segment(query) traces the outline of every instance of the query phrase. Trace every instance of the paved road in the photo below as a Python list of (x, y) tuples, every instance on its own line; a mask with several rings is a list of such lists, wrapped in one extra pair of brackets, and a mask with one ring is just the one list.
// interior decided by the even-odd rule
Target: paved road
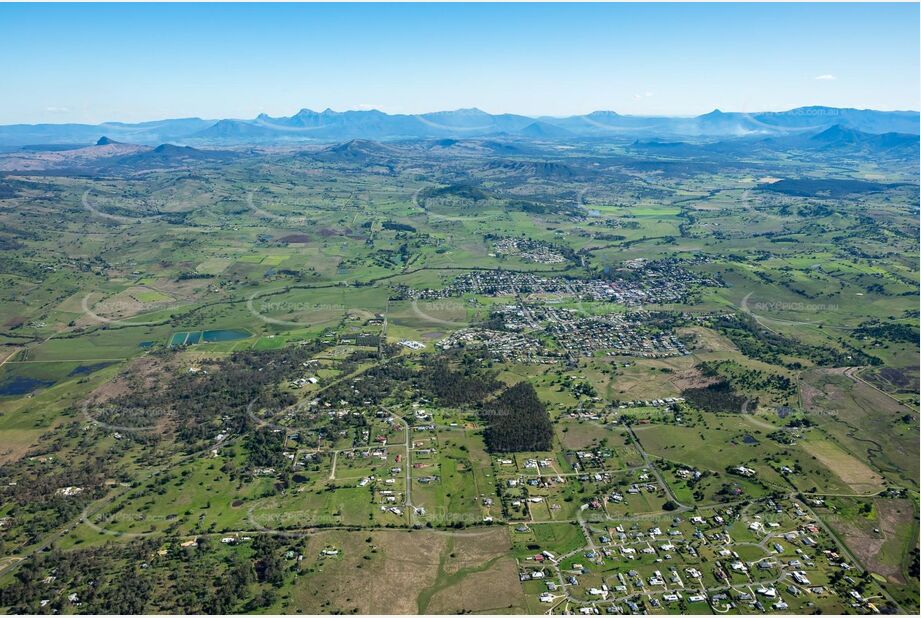
[[(411, 435), (412, 431), (408, 421), (394, 414), (393, 417), (403, 423), (405, 432), (405, 450), (403, 466), (405, 477), (405, 498), (404, 505), (410, 509), (414, 509), (411, 499), (411, 463), (410, 459), (411, 449)], [(412, 523), (412, 513), (410, 519)]]
[(669, 499), (680, 507), (671, 512), (689, 511), (692, 507), (681, 503), (677, 498), (643, 448), (640, 441), (636, 435), (632, 426), (628, 425), (626, 427), (632, 442), (639, 452), (646, 466), (654, 476), (659, 484), (664, 490)]

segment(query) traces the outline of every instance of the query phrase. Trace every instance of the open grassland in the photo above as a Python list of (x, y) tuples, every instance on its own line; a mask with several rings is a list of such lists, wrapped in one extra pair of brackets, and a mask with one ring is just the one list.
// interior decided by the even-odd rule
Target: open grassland
[(917, 416), (913, 418), (910, 410), (887, 395), (860, 381), (856, 381), (836, 370), (809, 372), (804, 379), (801, 392), (804, 408), (812, 413), (819, 426), (845, 450), (895, 480), (917, 487), (918, 463)]
[[(377, 531), (373, 532), (324, 532), (311, 537), (304, 552), (307, 572), (291, 591), (291, 603), (305, 612), (321, 613), (356, 610), (360, 613), (411, 613), (420, 612), (443, 613), (474, 612), (501, 613), (521, 611), (524, 601), (513, 562), (505, 555), (510, 548), (506, 530), (497, 528), (483, 532), (457, 533)], [(340, 556), (319, 558), (321, 550), (330, 546), (340, 549)]]

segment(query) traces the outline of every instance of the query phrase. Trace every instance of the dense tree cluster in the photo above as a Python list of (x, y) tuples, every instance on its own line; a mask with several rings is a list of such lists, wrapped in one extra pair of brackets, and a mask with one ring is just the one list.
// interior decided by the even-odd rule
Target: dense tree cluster
[(269, 467), (274, 468), (281, 467), (285, 461), (283, 443), (283, 434), (276, 432), (269, 428), (259, 428), (247, 434), (245, 442), (250, 464), (256, 467)]
[(863, 193), (879, 192), (894, 187), (898, 187), (901, 183), (883, 183), (843, 178), (807, 178), (787, 178), (774, 183), (768, 183), (757, 186), (761, 190), (801, 197), (841, 198)]
[(795, 395), (797, 388), (793, 381), (784, 375), (757, 369), (750, 369), (732, 361), (706, 361), (698, 365), (703, 374), (707, 376), (725, 378), (735, 387), (757, 391), (769, 391), (787, 396)]
[(476, 202), (487, 199), (491, 196), (480, 188), (471, 184), (459, 183), (437, 188), (431, 188), (424, 190), (420, 196), (424, 199), (430, 198), (453, 197), (469, 200)]
[(746, 402), (746, 398), (734, 392), (728, 381), (720, 381), (705, 387), (701, 387), (684, 390), (682, 394), (688, 402), (698, 409), (710, 412), (721, 412), (738, 413), (743, 411)]
[[(438, 401), (440, 405), (455, 407), (478, 404), (501, 387), (502, 383), (496, 379), (494, 373), (484, 370), (470, 359), (462, 358), (453, 362), (445, 358), (426, 356), (421, 359), (421, 366), (417, 368), (410, 367), (402, 358), (393, 358), (369, 368), (354, 377), (329, 384), (324, 388), (323, 399), (329, 402), (344, 402), (350, 405), (381, 405), (389, 398), (402, 398), (420, 395)], [(368, 358), (351, 358), (340, 366), (340, 374), (358, 373), (360, 367), (360, 361)]]
[(551, 448), (553, 432), (552, 424), (545, 406), (539, 399), (533, 386), (527, 382), (521, 382), (508, 388), (482, 410), (481, 415), (487, 425), (484, 437), (487, 449), (492, 452), (546, 451)]
[(497, 380), (494, 373), (484, 371), (478, 367), (466, 364), (455, 370), (443, 359), (435, 359), (430, 361), (420, 373), (418, 379), (419, 388), (432, 395), (441, 405), (452, 407), (468, 405), (478, 403), (500, 388), (502, 383)]
[(416, 228), (411, 225), (394, 221), (389, 220), (383, 222), (382, 225), (383, 229), (398, 231), (415, 232)]
[(907, 324), (894, 322), (894, 323), (874, 321), (869, 321), (861, 324), (853, 333), (856, 338), (868, 338), (883, 341), (917, 343), (919, 339), (919, 332)]

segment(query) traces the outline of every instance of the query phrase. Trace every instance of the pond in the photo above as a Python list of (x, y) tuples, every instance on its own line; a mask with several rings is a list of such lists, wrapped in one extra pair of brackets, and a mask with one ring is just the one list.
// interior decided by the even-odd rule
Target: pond
[(181, 331), (176, 333), (170, 338), (169, 345), (171, 346), (190, 345), (198, 343), (202, 337), (202, 331)]
[(203, 342), (209, 343), (232, 341), (242, 339), (246, 339), (252, 335), (249, 331), (241, 329), (216, 329), (218, 330), (196, 331), (183, 331), (173, 334), (169, 341), (169, 346), (173, 347), (184, 345), (191, 345)]
[(251, 332), (240, 329), (222, 329), (220, 330), (210, 330), (203, 333), (202, 339), (206, 342), (218, 342), (238, 340), (247, 338), (251, 336)]
[(55, 381), (48, 381), (22, 376), (16, 376), (0, 383), (0, 396), (15, 396), (28, 394), (40, 388), (48, 387), (53, 385)]

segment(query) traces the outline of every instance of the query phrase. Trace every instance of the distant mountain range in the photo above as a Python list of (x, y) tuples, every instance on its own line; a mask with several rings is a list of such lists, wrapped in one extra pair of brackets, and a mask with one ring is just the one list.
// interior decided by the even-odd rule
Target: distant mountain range
[(888, 132), (880, 134), (862, 131), (838, 124), (818, 131), (811, 130), (766, 137), (755, 134), (743, 139), (727, 139), (703, 143), (682, 141), (646, 140), (637, 139), (630, 145), (633, 150), (658, 155), (684, 157), (702, 156), (707, 154), (740, 155), (762, 151), (797, 151), (834, 154), (839, 152), (872, 154), (881, 153), (908, 158), (917, 157), (919, 150), (919, 134)]
[(744, 113), (715, 111), (696, 117), (629, 116), (610, 111), (600, 111), (578, 116), (537, 118), (512, 114), (490, 114), (475, 108), (413, 115), (389, 114), (377, 110), (336, 112), (328, 109), (320, 113), (305, 109), (289, 117), (273, 117), (263, 114), (250, 120), (232, 119), (210, 120), (195, 118), (171, 119), (138, 123), (0, 125), (0, 146), (7, 149), (35, 145), (92, 145), (102, 134), (115, 141), (152, 145), (166, 143), (198, 145), (278, 144), (296, 142), (334, 143), (354, 139), (387, 140), (452, 138), (457, 139), (502, 137), (552, 141), (569, 139), (618, 137), (640, 139), (656, 137), (678, 139), (722, 139), (732, 137), (785, 137), (816, 134), (836, 126), (841, 132), (854, 131), (869, 134), (919, 134), (919, 112), (862, 110), (814, 106), (779, 112)]
[[(635, 165), (658, 168), (664, 165), (698, 169), (708, 166), (718, 168), (732, 162), (761, 157), (811, 157), (852, 158), (856, 156), (877, 161), (904, 161), (916, 165), (921, 153), (920, 135), (892, 132), (877, 134), (836, 125), (817, 132), (812, 130), (767, 137), (760, 135), (707, 140), (639, 139), (620, 143), (637, 157)], [(338, 143), (294, 145), (295, 158), (342, 166), (377, 167), (390, 170), (402, 162), (428, 157), (461, 157), (478, 156), (490, 159), (485, 169), (531, 177), (568, 179), (596, 174), (591, 166), (576, 166), (545, 160), (546, 153), (558, 153), (557, 142), (544, 140), (473, 138), (429, 138), (386, 142), (357, 138)], [(157, 146), (124, 143), (103, 135), (93, 145), (53, 144), (12, 147), (0, 153), (0, 174), (11, 172), (93, 174), (130, 174), (153, 169), (187, 168), (196, 163), (218, 165), (261, 153), (259, 148), (210, 148), (165, 143)], [(541, 127), (539, 135), (544, 138), (550, 131)]]

